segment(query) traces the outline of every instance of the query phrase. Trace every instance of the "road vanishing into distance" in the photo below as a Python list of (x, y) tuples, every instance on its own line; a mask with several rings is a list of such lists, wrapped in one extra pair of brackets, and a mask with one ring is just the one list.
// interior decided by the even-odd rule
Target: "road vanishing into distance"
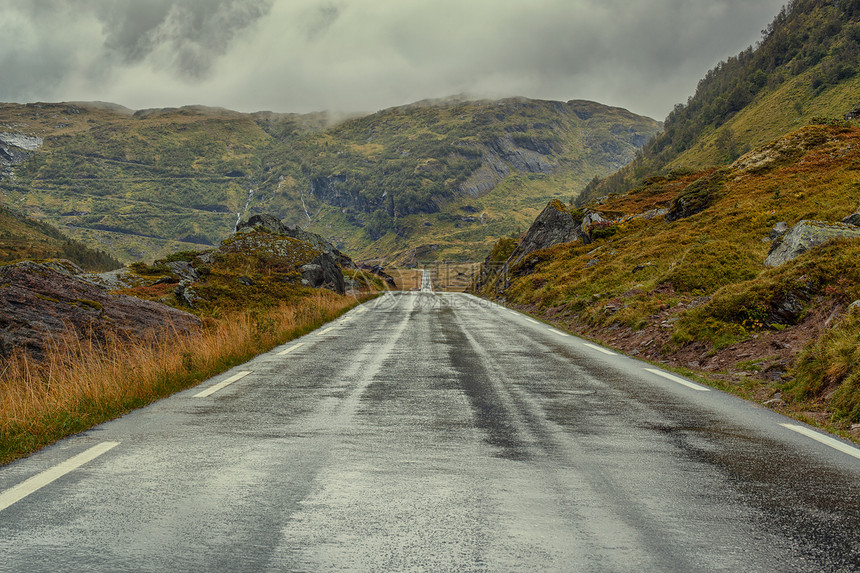
[(769, 411), (574, 337), (525, 316), (465, 294), (422, 292), (392, 293), (358, 307), (336, 321), (189, 390), (64, 441), (0, 469), (0, 571), (614, 571), (853, 571), (860, 567), (860, 449)]

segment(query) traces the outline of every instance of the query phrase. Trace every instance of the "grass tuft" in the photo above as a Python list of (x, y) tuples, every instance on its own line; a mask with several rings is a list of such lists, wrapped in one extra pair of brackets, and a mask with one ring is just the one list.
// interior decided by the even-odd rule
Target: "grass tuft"
[(109, 336), (104, 343), (85, 338), (69, 337), (52, 342), (44, 360), (38, 364), (21, 351), (3, 362), (0, 378), (0, 465), (22, 457), (61, 438), (84, 430), (192, 386), (289, 340), (310, 332), (358, 304), (359, 299), (321, 291), (296, 303), (283, 302), (270, 308), (226, 314), (220, 319), (207, 318), (201, 331), (188, 335), (173, 335), (157, 339), (131, 341)]

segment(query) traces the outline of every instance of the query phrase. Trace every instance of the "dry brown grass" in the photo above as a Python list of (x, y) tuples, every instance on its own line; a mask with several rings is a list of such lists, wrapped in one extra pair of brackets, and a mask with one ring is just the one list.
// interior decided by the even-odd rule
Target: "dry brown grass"
[(7, 463), (70, 434), (76, 433), (189, 387), (289, 340), (312, 330), (358, 304), (358, 299), (321, 292), (298, 303), (284, 303), (267, 310), (238, 312), (217, 320), (208, 319), (200, 331), (189, 335), (173, 335), (130, 341), (114, 337), (101, 341), (66, 337), (51, 344), (43, 360), (38, 362), (20, 352), (3, 361), (0, 372), (0, 464)]

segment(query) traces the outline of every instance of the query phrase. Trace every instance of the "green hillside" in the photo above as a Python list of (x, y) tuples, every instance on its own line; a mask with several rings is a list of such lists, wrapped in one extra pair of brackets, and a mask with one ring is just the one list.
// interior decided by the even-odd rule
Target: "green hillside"
[(35, 260), (61, 258), (70, 260), (86, 270), (101, 271), (110, 270), (123, 266), (119, 261), (105, 252), (92, 249), (77, 241), (70, 239), (50, 225), (29, 219), (0, 205), (0, 264), (25, 260)]
[[(747, 397), (760, 399), (791, 413), (833, 423), (843, 430), (860, 421), (860, 260), (860, 240), (846, 238), (811, 248), (796, 258), (772, 268), (764, 263), (774, 243), (774, 227), (781, 222), (789, 229), (802, 220), (821, 221), (835, 225), (860, 208), (860, 126), (855, 121), (837, 125), (809, 125), (744, 156), (730, 166), (650, 178), (646, 184), (570, 214), (577, 223), (587, 211), (598, 212), (607, 220), (590, 228), (590, 242), (578, 240), (535, 251), (503, 270), (505, 276), (491, 275), (479, 286), (479, 293), (526, 310), (571, 331), (584, 334), (636, 356), (705, 374), (714, 384)], [(507, 260), (516, 243), (500, 240), (487, 262)], [(842, 225), (859, 235), (860, 228)]]
[(751, 47), (710, 70), (700, 82), (694, 95), (684, 104), (678, 104), (665, 120), (665, 131), (645, 147), (641, 155), (627, 167), (605, 179), (592, 181), (582, 192), (577, 202), (582, 205), (596, 198), (633, 189), (647, 177), (680, 169), (700, 169), (707, 166), (730, 163), (746, 152), (803, 126), (819, 116), (841, 118), (860, 103), (860, 0), (793, 0), (787, 4), (763, 33), (762, 39), (755, 48)]
[(568, 197), (590, 179), (614, 171), (631, 160), (637, 149), (658, 131), (659, 123), (619, 109), (580, 100), (566, 103), (518, 99), (476, 102), (453, 99), (414, 104), (332, 124), (326, 115), (248, 114), (201, 107), (135, 111), (107, 104), (0, 104), (0, 131), (40, 137), (44, 144), (0, 178), (2, 198), (38, 220), (50, 222), (71, 236), (128, 261), (159, 258), (176, 251), (216, 244), (231, 232), (239, 216), (268, 212), (330, 238), (340, 247), (359, 257), (381, 256), (401, 262), (441, 258), (472, 259), (498, 237), (525, 228), (548, 197)]

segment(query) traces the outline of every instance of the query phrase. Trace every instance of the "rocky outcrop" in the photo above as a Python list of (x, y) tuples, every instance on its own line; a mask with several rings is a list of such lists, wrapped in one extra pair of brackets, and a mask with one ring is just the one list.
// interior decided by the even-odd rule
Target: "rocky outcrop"
[(167, 332), (185, 332), (199, 327), (201, 323), (198, 318), (188, 313), (157, 303), (122, 295), (112, 295), (99, 286), (75, 276), (61, 265), (42, 264), (26, 261), (21, 263), (0, 267), (0, 355), (6, 356), (19, 348), (40, 359), (52, 338), (57, 339), (75, 334), (103, 341), (112, 334), (131, 339), (158, 335)]
[(312, 262), (301, 266), (302, 280), (303, 284), (317, 288), (327, 288), (341, 294), (345, 293), (345, 283), (343, 274), (340, 268), (333, 258), (327, 253), (323, 253), (314, 258)]
[(537, 250), (548, 248), (554, 245), (575, 240), (581, 236), (581, 224), (573, 219), (569, 210), (559, 200), (552, 200), (538, 216), (509, 258), (506, 264), (509, 268), (513, 267), (529, 254)]
[(831, 240), (842, 238), (860, 238), (860, 228), (842, 223), (831, 223), (803, 220), (791, 228), (781, 239), (774, 242), (765, 261), (766, 266), (776, 267), (794, 259), (808, 250)]
[(3, 176), (12, 174), (11, 168), (22, 163), (28, 159), (33, 151), (42, 146), (43, 142), (42, 138), (16, 133), (0, 132), (0, 180)]
[(353, 269), (357, 268), (352, 260), (337, 249), (328, 241), (320, 235), (306, 231), (296, 226), (285, 225), (281, 221), (271, 214), (252, 215), (248, 220), (237, 225), (236, 233), (250, 229), (263, 230), (273, 234), (286, 236), (310, 244), (314, 249), (329, 254), (341, 267)]
[[(271, 214), (252, 215), (246, 222), (238, 223), (236, 233), (222, 243), (221, 250), (269, 250), (273, 254), (286, 260), (290, 260), (300, 265), (299, 270), (302, 276), (302, 283), (317, 288), (327, 288), (341, 294), (345, 293), (345, 284), (342, 268), (357, 269), (355, 263), (321, 236), (284, 224)], [(273, 236), (264, 241), (261, 237), (250, 235), (255, 231), (261, 231)], [(301, 257), (306, 261), (313, 256), (309, 262), (301, 262)]]

